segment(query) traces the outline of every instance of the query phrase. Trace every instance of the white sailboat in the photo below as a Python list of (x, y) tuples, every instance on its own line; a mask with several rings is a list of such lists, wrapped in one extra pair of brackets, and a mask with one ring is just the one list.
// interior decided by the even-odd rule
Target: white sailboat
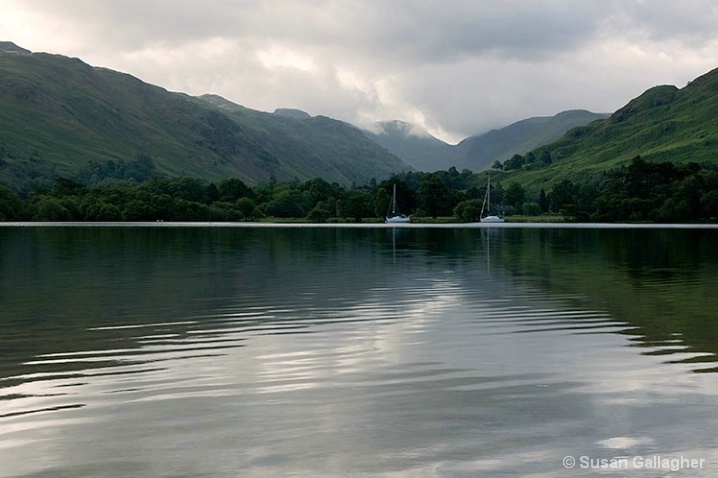
[(410, 223), (410, 218), (402, 213), (396, 211), (396, 184), (394, 184), (393, 189), (393, 193), (391, 202), (389, 207), (389, 211), (385, 218), (385, 223), (390, 224), (406, 223)]
[[(488, 180), (486, 192), (480, 215), (480, 222), (485, 223), (501, 223), (505, 222), (504, 218), (496, 214), (491, 214), (490, 209), (490, 193), (491, 189), (490, 182), (490, 176), (488, 176)], [(484, 211), (486, 211), (486, 216), (484, 216)]]

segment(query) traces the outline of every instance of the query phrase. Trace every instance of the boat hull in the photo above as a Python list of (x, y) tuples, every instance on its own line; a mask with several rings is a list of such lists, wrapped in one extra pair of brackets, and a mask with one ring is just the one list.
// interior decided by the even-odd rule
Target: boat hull
[(502, 218), (498, 216), (491, 215), (480, 219), (480, 222), (485, 223), (503, 223), (505, 222), (504, 218)]
[(390, 224), (395, 224), (410, 223), (410, 219), (408, 216), (402, 215), (395, 215), (397, 216), (386, 217), (385, 219), (385, 223)]

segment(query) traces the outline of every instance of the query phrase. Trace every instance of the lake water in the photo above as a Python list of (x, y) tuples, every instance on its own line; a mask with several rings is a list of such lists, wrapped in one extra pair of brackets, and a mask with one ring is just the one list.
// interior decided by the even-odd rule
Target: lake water
[(718, 229), (551, 227), (224, 227), (163, 225), (138, 227), (0, 227), (0, 477), (295, 477), (652, 476), (716, 476), (718, 462)]

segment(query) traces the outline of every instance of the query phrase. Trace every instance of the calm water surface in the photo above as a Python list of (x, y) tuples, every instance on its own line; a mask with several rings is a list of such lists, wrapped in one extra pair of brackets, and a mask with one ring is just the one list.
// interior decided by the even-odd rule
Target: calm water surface
[[(411, 477), (460, 476), (715, 476), (718, 471), (718, 230), (549, 228), (77, 227), (0, 227), (0, 477), (161, 477), (374, 476)], [(571, 470), (563, 464), (568, 455), (577, 461)]]

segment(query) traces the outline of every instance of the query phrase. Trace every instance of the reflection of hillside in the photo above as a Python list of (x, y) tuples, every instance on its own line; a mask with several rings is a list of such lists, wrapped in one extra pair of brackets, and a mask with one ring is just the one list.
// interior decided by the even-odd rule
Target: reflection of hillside
[[(497, 261), (516, 280), (526, 280), (553, 293), (574, 294), (589, 298), (596, 306), (609, 311), (617, 319), (638, 327), (636, 341), (637, 346), (650, 347), (655, 354), (692, 353), (687, 362), (715, 362), (718, 354), (718, 298), (718, 275), (715, 271), (718, 263), (718, 252), (715, 248), (718, 230), (700, 229), (529, 229), (503, 230), (501, 254)], [(701, 367), (706, 371), (714, 371), (718, 369)]]
[[(383, 310), (376, 317), (355, 313), (367, 320), (391, 320), (398, 311), (434, 297), (431, 287), (447, 276), (461, 289), (468, 306), (486, 297), (501, 298), (507, 278), (561, 297), (580, 296), (579, 308), (591, 307), (609, 312), (614, 319), (636, 326), (636, 344), (650, 348), (652, 353), (692, 353), (693, 361), (716, 361), (718, 342), (714, 317), (718, 317), (717, 276), (714, 272), (718, 254), (713, 248), (718, 231), (660, 230), (430, 228), (425, 229), (274, 227), (249, 228), (153, 227), (111, 228), (101, 227), (39, 228), (0, 228), (0, 298), (3, 308), (2, 352), (0, 364), (16, 365), (42, 354), (115, 348), (117, 339), (126, 347), (141, 347), (135, 328), (110, 328), (101, 334), (87, 332), (108, 327), (162, 324), (153, 331), (182, 339), (203, 329), (268, 330), (274, 327), (299, 328), (346, 319), (351, 310)], [(698, 353), (712, 354), (706, 358), (695, 358)]]
[[(389, 305), (417, 299), (409, 292), (434, 272), (434, 258), (453, 248), (444, 233), (429, 230), (417, 232), (382, 228), (299, 228), (97, 227), (35, 227), (0, 229), (0, 296), (3, 306), (3, 341), (11, 345), (4, 348), (0, 362), (19, 363), (44, 354), (115, 347), (112, 342), (121, 339), (124, 347), (131, 343), (141, 325), (162, 323), (157, 332), (182, 336), (198, 321), (211, 321), (214, 311), (224, 311), (230, 316), (249, 310), (263, 310), (267, 312), (243, 320), (243, 328), (269, 327), (275, 321), (287, 321), (286, 312), (279, 319), (272, 310), (317, 310), (317, 322), (327, 321), (327, 311), (350, 310), (368, 300), (385, 300)], [(128, 328), (110, 328), (102, 334), (86, 332), (120, 325)], [(302, 327), (312, 323), (312, 317), (302, 316)], [(440, 270), (443, 259), (435, 266)]]

